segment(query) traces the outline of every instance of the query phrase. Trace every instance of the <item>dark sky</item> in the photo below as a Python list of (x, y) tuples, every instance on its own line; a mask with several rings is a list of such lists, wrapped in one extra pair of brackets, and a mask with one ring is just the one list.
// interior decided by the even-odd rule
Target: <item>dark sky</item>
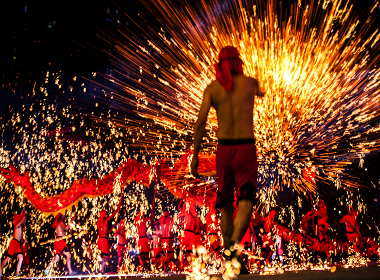
[(37, 85), (43, 82), (47, 70), (51, 73), (61, 71), (65, 77), (88, 75), (95, 69), (106, 69), (107, 59), (94, 53), (95, 47), (101, 50), (108, 47), (96, 36), (100, 29), (114, 31), (116, 27), (115, 22), (118, 15), (116, 6), (109, 1), (70, 0), (64, 1), (24, 1), (0, 0), (0, 20), (1, 26), (0, 49), (0, 95), (2, 99), (0, 103), (0, 126), (9, 119), (14, 112), (22, 110), (22, 105), (27, 106), (36, 100), (30, 96), (36, 81)]
[[(36, 1), (14, 0), (0, 0), (0, 95), (2, 99), (0, 103), (0, 127), (13, 112), (21, 109), (20, 104), (28, 104), (28, 96), (31, 92), (35, 82), (42, 82), (47, 71), (54, 72), (62, 71), (66, 76), (77, 76), (88, 75), (96, 68), (106, 73), (108, 59), (100, 50), (106, 50), (110, 47), (97, 37), (100, 29), (109, 32), (116, 32), (118, 24), (132, 26), (125, 13), (138, 20), (137, 14), (145, 11), (139, 0), (114, 1), (118, 4), (108, 0), (75, 0), (57, 1), (40, 0)], [(355, 0), (355, 12), (360, 13), (362, 9), (367, 9), (368, 5), (372, 5), (372, 1), (363, 1)], [(293, 2), (293, 0), (285, 0), (285, 2)], [(308, 1), (303, 0), (302, 6)]]
[[(74, 70), (81, 72), (90, 69), (92, 65), (98, 65), (102, 60), (92, 54), (83, 47), (89, 48), (91, 44), (99, 48), (106, 48), (105, 44), (96, 38), (96, 34), (101, 29), (114, 31), (117, 24), (126, 24), (124, 13), (128, 13), (131, 17), (136, 16), (138, 11), (144, 11), (138, 0), (116, 1), (117, 5), (108, 0), (80, 0), (54, 1), (40, 0), (36, 1), (12, 0), (1, 0), (0, 11), (1, 30), (0, 78), (1, 86), (11, 83), (23, 83), (40, 78), (39, 73), (46, 70), (47, 64), (60, 70)], [(360, 13), (360, 10), (372, 4), (373, 1), (363, 1), (355, 0), (355, 12)], [(285, 0), (286, 3), (293, 0)]]

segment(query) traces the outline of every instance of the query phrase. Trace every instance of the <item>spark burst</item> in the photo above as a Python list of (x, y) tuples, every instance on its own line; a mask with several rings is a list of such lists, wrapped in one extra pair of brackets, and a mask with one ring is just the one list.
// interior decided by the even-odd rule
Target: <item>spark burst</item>
[[(218, 51), (225, 45), (235, 45), (240, 51), (246, 75), (257, 78), (266, 94), (264, 99), (256, 99), (254, 113), (254, 128), (259, 157), (259, 186), (271, 188), (273, 193), (285, 186), (290, 187), (301, 193), (317, 192), (317, 185), (302, 178), (302, 170), (308, 166), (316, 170), (316, 181), (332, 184), (351, 190), (361, 187), (360, 180), (345, 173), (345, 167), (364, 155), (379, 148), (379, 87), (380, 73), (376, 64), (379, 60), (379, 31), (369, 31), (375, 21), (378, 2), (372, 4), (367, 13), (360, 15), (355, 14), (352, 1), (310, 1), (305, 5), (298, 1), (287, 7), (283, 2), (266, 1), (198, 1), (195, 6), (186, 1), (177, 2), (163, 1), (143, 1), (145, 6), (159, 22), (158, 28), (143, 15), (139, 13), (141, 19), (134, 28), (120, 28), (118, 34), (101, 34), (102, 38), (113, 46), (114, 52), (111, 56), (116, 74), (109, 78), (122, 90), (113, 95), (114, 99), (134, 107), (133, 112), (145, 120), (126, 124), (121, 121), (114, 123), (127, 130), (133, 127), (144, 140), (133, 143), (147, 154), (169, 156), (180, 153), (191, 146), (193, 128), (202, 99), (204, 89), (215, 77), (212, 65), (217, 62)], [(213, 153), (216, 149), (217, 137), (217, 126), (216, 111), (211, 111), (207, 124), (207, 138), (204, 145), (204, 151)], [(341, 146), (344, 142), (348, 143), (346, 147)]]
[[(59, 137), (61, 119), (69, 119), (75, 129), (80, 130), (84, 122), (67, 109), (58, 114), (55, 107), (41, 102), (40, 114), (34, 107), (28, 123), (32, 131), (26, 131), (16, 127), (20, 117), (16, 115), (11, 121), (23, 143), (12, 153), (0, 148), (0, 164), (7, 166), (11, 160), (19, 162), (21, 167), (34, 171), (31, 178), (37, 189), (49, 197), (64, 190), (75, 180), (84, 176), (102, 177), (128, 157), (126, 143), (153, 162), (159, 157), (176, 158), (191, 146), (193, 130), (204, 89), (214, 78), (212, 65), (216, 60), (219, 49), (226, 45), (235, 45), (241, 51), (245, 73), (258, 79), (267, 96), (256, 101), (254, 115), (254, 127), (260, 159), (260, 185), (265, 187), (261, 194), (261, 201), (271, 200), (279, 188), (289, 186), (300, 192), (316, 192), (316, 184), (305, 181), (301, 176), (303, 167), (312, 166), (317, 170), (316, 179), (323, 182), (340, 182), (341, 186), (350, 189), (361, 187), (360, 180), (345, 173), (345, 167), (379, 148), (378, 102), (380, 73), (376, 64), (379, 58), (379, 31), (370, 32), (371, 25), (375, 20), (375, 8), (379, 2), (373, 3), (366, 15), (356, 16), (349, 1), (310, 1), (307, 6), (295, 2), (285, 15), (275, 1), (236, 1), (222, 2), (212, 0), (198, 2), (196, 8), (185, 1), (175, 5), (170, 1), (143, 1), (161, 25), (157, 27), (142, 16), (132, 29), (119, 28), (119, 34), (100, 34), (114, 48), (113, 61), (115, 74), (107, 78), (120, 89), (116, 91), (105, 89), (106, 94), (122, 104), (118, 109), (139, 117), (135, 119), (93, 116), (97, 123), (108, 128), (86, 128), (86, 134), (93, 138), (89, 143), (77, 143), (73, 141), (62, 141)], [(109, 195), (104, 201), (99, 198), (84, 200), (82, 209), (77, 213), (85, 238), (81, 249), (76, 251), (74, 257), (81, 265), (83, 271), (96, 271), (97, 267), (88, 267), (89, 262), (95, 263), (99, 256), (95, 244), (94, 230), (98, 213), (109, 204), (115, 209), (118, 199)], [(35, 212), (29, 219), (32, 247), (47, 237), (52, 219)], [(211, 111), (207, 125), (207, 139), (204, 145), (204, 152), (212, 153), (216, 150), (217, 136), (216, 111)], [(140, 185), (126, 197), (127, 208), (133, 217), (138, 210), (131, 206), (138, 200), (145, 201), (143, 208), (149, 208)], [(1, 193), (11, 194), (22, 207), (22, 193), (1, 181)], [(115, 149), (105, 149), (103, 131), (107, 131), (106, 139), (114, 139)], [(57, 133), (50, 136), (54, 145), (50, 150), (48, 131), (51, 124)], [(4, 210), (10, 213), (14, 203), (12, 198)], [(8, 238), (3, 238), (0, 248), (7, 247)], [(129, 223), (130, 235), (136, 235), (133, 226)], [(347, 147), (340, 146), (343, 141), (349, 142)], [(46, 253), (44, 262), (52, 257)], [(7, 235), (12, 231), (8, 224)], [(47, 94), (47, 89), (40, 89)]]

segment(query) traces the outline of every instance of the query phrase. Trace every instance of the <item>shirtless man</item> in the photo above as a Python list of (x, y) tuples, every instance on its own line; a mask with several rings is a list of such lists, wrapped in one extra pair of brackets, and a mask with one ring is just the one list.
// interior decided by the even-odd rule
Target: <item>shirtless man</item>
[(110, 230), (109, 227), (108, 222), (114, 218), (115, 216), (119, 211), (122, 204), (123, 200), (124, 193), (122, 193), (119, 204), (117, 208), (112, 214), (111, 216), (107, 217), (106, 216), (106, 212), (107, 211), (103, 210), (99, 213), (99, 219), (97, 223), (98, 234), (98, 238), (97, 245), (101, 253), (102, 262), (101, 267), (101, 273), (104, 273), (106, 268), (107, 264), (110, 260), (109, 253), (110, 255), (110, 248), (108, 240), (108, 234)]
[(73, 220), (75, 219), (75, 214), (71, 219), (70, 223), (68, 224), (65, 223), (66, 216), (59, 213), (53, 222), (52, 227), (55, 228), (55, 238), (59, 240), (54, 242), (54, 257), (47, 267), (44, 272), (48, 276), (51, 268), (54, 264), (59, 262), (61, 254), (65, 254), (67, 265), (69, 275), (75, 275), (78, 273), (72, 270), (71, 265), (71, 255), (69, 251), (68, 246), (64, 238), (66, 235), (66, 231), (69, 230), (72, 225)]
[(180, 242), (180, 250), (181, 248), (180, 257), (181, 271), (184, 267), (185, 255), (191, 255), (193, 250), (196, 245), (196, 238), (195, 233), (197, 226), (197, 214), (194, 203), (190, 202), (191, 201), (186, 201), (183, 207), (185, 209), (180, 209), (181, 213), (177, 216), (180, 221), (180, 226), (184, 229), (181, 231)]
[(128, 245), (126, 237), (125, 220), (121, 220), (121, 221), (115, 234), (115, 235), (117, 238), (117, 243), (118, 263), (118, 267), (120, 270), (124, 256), (127, 250), (127, 245)]
[(145, 269), (148, 264), (148, 260), (150, 248), (147, 236), (147, 222), (151, 219), (150, 217), (144, 218), (142, 213), (140, 211), (137, 216), (134, 218), (134, 222), (136, 226), (138, 235), (138, 243), (137, 241), (139, 252), (139, 262), (141, 267)]
[[(200, 176), (197, 171), (199, 163), (198, 155), (202, 139), (204, 135), (209, 109), (213, 106), (217, 112), (218, 124), (218, 136), (217, 161), (216, 165), (218, 180), (217, 202), (216, 207), (221, 209), (221, 229), (226, 249), (232, 249), (231, 253), (226, 251), (227, 259), (235, 258), (239, 255), (233, 248), (240, 243), (249, 225), (255, 200), (257, 179), (257, 163), (256, 150), (253, 129), (253, 110), (255, 96), (263, 96), (257, 80), (243, 75), (242, 61), (236, 48), (229, 46), (221, 50), (219, 56), (219, 63), (215, 64), (216, 78), (205, 90), (197, 121), (194, 130), (194, 153), (191, 165), (191, 173), (196, 177)], [(233, 221), (234, 206), (233, 204), (235, 188), (237, 192), (238, 206), (238, 214)]]
[(167, 271), (169, 263), (173, 261), (174, 259), (174, 250), (173, 231), (172, 233), (174, 223), (173, 218), (169, 216), (169, 212), (165, 210), (162, 217), (160, 217), (159, 222), (161, 224), (162, 236), (162, 245), (163, 251), (165, 255), (164, 266), (164, 270)]
[(0, 277), (4, 276), (3, 275), (2, 272), (5, 265), (15, 256), (17, 256), (18, 261), (16, 271), (16, 276), (21, 276), (20, 270), (22, 265), (23, 259), (23, 254), (21, 246), (21, 242), (23, 237), (23, 230), (26, 219), (26, 214), (23, 209), (22, 214), (16, 215), (18, 214), (14, 215), (14, 219), (13, 221), (14, 227), (14, 231), (13, 238), (10, 243), (9, 246), (6, 256), (6, 257), (2, 263), (1, 262)]
[(348, 241), (353, 243), (354, 244), (354, 248), (356, 252), (360, 252), (359, 251), (356, 244), (359, 243), (361, 235), (358, 228), (357, 224), (357, 220), (356, 220), (359, 213), (355, 210), (353, 210), (352, 206), (348, 206), (348, 213), (338, 222), (341, 223), (345, 223), (346, 225), (346, 234)]
[(159, 259), (161, 258), (162, 252), (162, 232), (160, 229), (160, 223), (157, 221), (154, 222), (154, 227), (155, 229), (152, 235), (152, 261), (156, 268), (158, 268), (159, 264)]
[(319, 200), (318, 204), (318, 208), (319, 209), (310, 211), (305, 215), (309, 215), (313, 219), (316, 215), (318, 218), (318, 230), (319, 240), (322, 241), (326, 241), (327, 239), (327, 233), (329, 225), (328, 222), (327, 208), (323, 200)]

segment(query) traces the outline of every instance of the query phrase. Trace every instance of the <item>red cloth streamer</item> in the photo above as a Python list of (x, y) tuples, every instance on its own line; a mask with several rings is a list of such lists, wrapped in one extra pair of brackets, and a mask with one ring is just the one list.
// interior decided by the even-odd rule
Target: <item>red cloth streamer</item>
[[(138, 182), (149, 188), (150, 183), (158, 177), (175, 197), (180, 198), (184, 197), (191, 198), (199, 205), (215, 203), (216, 199), (216, 187), (205, 183), (204, 181), (190, 177), (188, 168), (191, 157), (192, 151), (187, 151), (181, 157), (172, 167), (171, 160), (163, 160), (152, 166), (144, 164), (132, 159), (130, 159), (114, 171), (100, 179), (83, 179), (75, 181), (70, 188), (60, 194), (50, 197), (43, 197), (38, 193), (29, 179), (29, 174), (26, 172), (13, 178), (15, 185), (19, 185), (23, 187), (27, 198), (33, 207), (47, 214), (57, 215), (59, 213), (63, 213), (81, 200), (86, 197), (96, 197), (111, 194), (113, 191), (114, 180), (118, 177), (122, 186), (132, 181)], [(200, 154), (200, 158), (199, 171), (206, 173), (215, 173), (215, 155)]]
[(232, 74), (243, 74), (243, 66), (242, 68), (243, 63), (236, 48), (232, 46), (227, 46), (222, 49), (219, 54), (219, 61), (217, 64), (213, 64), (216, 72), (216, 78), (224, 88), (228, 91), (233, 87), (233, 79)]

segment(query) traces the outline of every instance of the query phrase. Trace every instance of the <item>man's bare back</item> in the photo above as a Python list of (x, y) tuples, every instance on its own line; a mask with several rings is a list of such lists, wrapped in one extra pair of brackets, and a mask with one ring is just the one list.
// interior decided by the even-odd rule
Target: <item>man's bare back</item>
[(258, 80), (240, 74), (238, 75), (233, 75), (234, 86), (228, 91), (216, 80), (211, 83), (205, 90), (203, 99), (194, 131), (194, 156), (191, 165), (191, 171), (194, 176), (198, 176), (197, 167), (198, 169), (198, 155), (202, 138), (205, 133), (205, 129), (208, 113), (211, 107), (214, 107), (217, 113), (218, 123), (218, 139), (254, 139), (253, 128), (253, 111), (255, 95), (261, 97), (265, 96), (260, 90)]
[(254, 139), (253, 128), (253, 111), (255, 95), (259, 95), (259, 86), (256, 79), (247, 77), (243, 75), (233, 75), (234, 85), (230, 91), (225, 90), (219, 82), (215, 81), (208, 86), (205, 91), (205, 96), (210, 94), (212, 105), (217, 110), (218, 126), (218, 139)]

